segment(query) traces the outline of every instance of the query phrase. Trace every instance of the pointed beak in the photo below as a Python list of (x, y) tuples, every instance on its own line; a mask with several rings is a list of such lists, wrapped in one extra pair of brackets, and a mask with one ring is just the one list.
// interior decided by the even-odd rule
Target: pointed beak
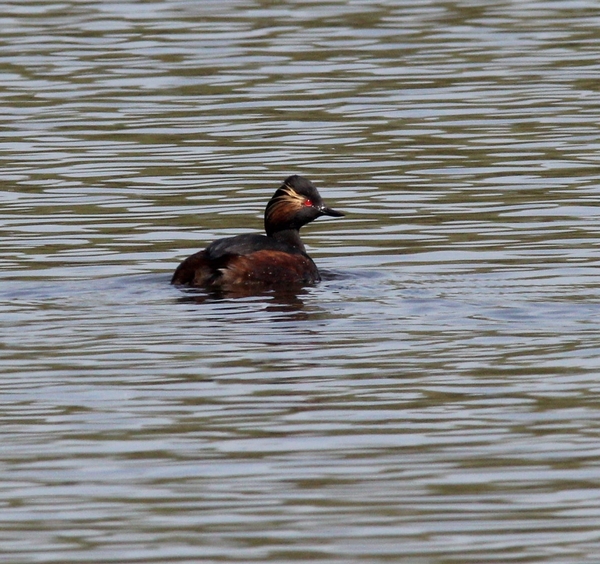
[(334, 217), (341, 217), (345, 215), (345, 214), (339, 211), (337, 211), (325, 206), (320, 206), (318, 209), (321, 214)]

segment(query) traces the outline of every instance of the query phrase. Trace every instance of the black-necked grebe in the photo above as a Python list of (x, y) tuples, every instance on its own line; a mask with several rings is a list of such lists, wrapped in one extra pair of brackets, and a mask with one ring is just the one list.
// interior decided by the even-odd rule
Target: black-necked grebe
[(300, 228), (323, 215), (338, 217), (345, 215), (325, 206), (315, 186), (309, 180), (297, 175), (287, 178), (268, 203), (265, 211), (264, 220), (266, 235), (247, 234), (216, 240), (205, 249), (190, 256), (179, 265), (170, 283), (218, 289), (229, 289), (246, 286), (273, 288), (314, 283), (321, 279), (318, 269), (307, 253), (299, 235)]

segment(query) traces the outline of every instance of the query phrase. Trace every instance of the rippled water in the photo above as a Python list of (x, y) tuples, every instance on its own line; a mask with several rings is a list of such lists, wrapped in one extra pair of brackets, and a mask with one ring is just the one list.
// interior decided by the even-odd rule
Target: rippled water
[[(5, 2), (1, 19), (0, 320), (1, 324), (0, 535), (3, 562), (404, 562), (436, 564), (498, 562), (596, 563), (600, 549), (600, 298), (597, 237), (600, 230), (600, 13), (594, 1), (459, 2), (211, 1), (139, 2)], [(178, 261), (217, 237), (261, 229), (263, 206), (284, 177), (294, 172), (315, 180), (328, 204), (348, 212), (343, 220), (322, 219), (304, 229), (304, 237), (325, 281), (298, 294), (219, 299), (168, 285)]]

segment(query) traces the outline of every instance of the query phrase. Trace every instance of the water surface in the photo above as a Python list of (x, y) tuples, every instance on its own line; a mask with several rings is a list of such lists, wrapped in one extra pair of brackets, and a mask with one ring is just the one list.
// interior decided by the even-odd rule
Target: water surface
[[(437, 564), (494, 562), (595, 563), (600, 549), (599, 345), (600, 291), (598, 286), (600, 14), (594, 2), (268, 2), (224, 2), (12, 2), (3, 9), (0, 59), (2, 116), (0, 214), (1, 431), (0, 538), (6, 562), (403, 562)], [(304, 229), (304, 238), (325, 279), (293, 295), (271, 294), (222, 299), (168, 285), (177, 262), (216, 238), (261, 229), (263, 206), (282, 180), (295, 172), (313, 179), (330, 206), (348, 212), (342, 220), (321, 219)]]

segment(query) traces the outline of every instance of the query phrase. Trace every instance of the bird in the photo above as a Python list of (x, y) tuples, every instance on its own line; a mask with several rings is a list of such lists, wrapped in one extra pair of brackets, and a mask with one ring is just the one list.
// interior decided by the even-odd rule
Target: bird
[(172, 275), (171, 284), (225, 291), (240, 289), (278, 289), (314, 284), (322, 280), (317, 266), (307, 253), (298, 231), (305, 225), (322, 216), (341, 217), (346, 214), (326, 206), (314, 184), (303, 176), (293, 175), (288, 177), (278, 189), (267, 204), (264, 215), (264, 227), (266, 235), (248, 233), (216, 240), (207, 247), (183, 260)]

